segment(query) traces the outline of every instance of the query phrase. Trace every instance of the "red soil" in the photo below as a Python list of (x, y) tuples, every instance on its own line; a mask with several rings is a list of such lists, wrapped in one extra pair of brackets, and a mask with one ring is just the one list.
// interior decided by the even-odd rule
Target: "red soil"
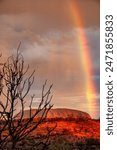
[(84, 120), (80, 121), (65, 121), (61, 120), (57, 121), (49, 121), (38, 126), (38, 128), (32, 133), (34, 136), (38, 136), (40, 133), (43, 134), (46, 132), (46, 128), (51, 128), (55, 126), (56, 123), (57, 125), (57, 126), (53, 132), (56, 136), (56, 134), (61, 134), (69, 136), (76, 138), (90, 138), (99, 139), (100, 137), (100, 122), (92, 119), (88, 119), (90, 120), (82, 121)]

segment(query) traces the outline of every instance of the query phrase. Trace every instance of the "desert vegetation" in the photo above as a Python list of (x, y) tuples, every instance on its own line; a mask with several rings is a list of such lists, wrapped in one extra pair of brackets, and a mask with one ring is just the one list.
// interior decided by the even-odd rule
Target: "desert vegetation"
[(73, 142), (73, 141), (71, 142), (65, 138), (64, 137), (60, 138), (62, 137), (58, 137), (54, 140), (50, 142), (52, 143), (49, 145), (49, 150), (99, 150), (100, 148), (100, 143), (99, 139), (97, 140), (98, 139), (89, 138), (91, 139), (86, 138), (78, 139), (77, 140)]

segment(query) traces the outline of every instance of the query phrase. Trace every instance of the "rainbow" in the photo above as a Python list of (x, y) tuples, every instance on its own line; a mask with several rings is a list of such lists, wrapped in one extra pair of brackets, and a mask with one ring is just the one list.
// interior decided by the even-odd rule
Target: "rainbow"
[(96, 88), (94, 82), (93, 82), (91, 77), (93, 73), (92, 69), (92, 65), (91, 58), (90, 49), (87, 42), (87, 38), (84, 31), (82, 30), (83, 29), (84, 26), (83, 23), (80, 13), (78, 6), (76, 3), (76, 0), (71, 0), (70, 3), (70, 13), (72, 13), (72, 16), (75, 26), (79, 26), (78, 27), (83, 28), (78, 30), (77, 34), (76, 38), (77, 37), (78, 48), (80, 51), (80, 56), (83, 69), (83, 71), (86, 77), (85, 90), (86, 93), (85, 93), (87, 101), (88, 107), (88, 112), (91, 114), (96, 115), (96, 111), (92, 110), (91, 107), (94, 102), (96, 103), (94, 95), (95, 97), (96, 93)]

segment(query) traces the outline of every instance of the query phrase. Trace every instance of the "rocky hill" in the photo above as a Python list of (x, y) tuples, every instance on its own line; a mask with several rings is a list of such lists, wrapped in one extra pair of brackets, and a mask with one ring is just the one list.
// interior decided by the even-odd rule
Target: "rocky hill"
[[(77, 110), (70, 109), (64, 108), (59, 108), (55, 109), (51, 109), (48, 113), (47, 117), (48, 119), (52, 118), (56, 119), (54, 118), (62, 118), (67, 119), (68, 118), (79, 119), (88, 120), (86, 119), (91, 119), (90, 115), (88, 113)], [(24, 118), (29, 118), (29, 110), (25, 110), (24, 114)], [(32, 114), (34, 114), (36, 110), (34, 108), (32, 111)], [(40, 112), (37, 117), (40, 117), (42, 113), (43, 112)]]

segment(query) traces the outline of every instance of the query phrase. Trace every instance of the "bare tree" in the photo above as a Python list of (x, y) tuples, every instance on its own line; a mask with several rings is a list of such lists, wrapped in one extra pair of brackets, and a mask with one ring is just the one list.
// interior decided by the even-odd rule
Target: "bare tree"
[[(5, 147), (8, 142), (12, 143), (11, 149), (15, 149), (18, 142), (21, 141), (30, 136), (30, 134), (46, 120), (47, 115), (49, 111), (52, 107), (51, 102), (52, 97), (51, 92), (52, 85), (50, 85), (48, 89), (46, 88), (47, 82), (46, 80), (44, 84), (43, 84), (41, 97), (41, 101), (39, 101), (38, 105), (35, 111), (35, 112), (32, 113), (33, 108), (32, 106), (34, 98), (34, 94), (30, 97), (29, 112), (29, 117), (25, 119), (25, 109), (27, 100), (26, 100), (29, 93), (32, 85), (34, 81), (34, 70), (29, 76), (28, 74), (29, 66), (25, 69), (24, 63), (24, 59), (22, 55), (19, 50), (20, 44), (17, 50), (17, 54), (11, 56), (7, 59), (6, 63), (3, 64), (2, 69), (0, 73), (0, 98), (1, 96), (0, 103), (0, 147)], [(41, 134), (40, 137), (41, 141), (38, 144), (43, 144), (45, 148), (45, 146), (47, 142), (51, 132), (52, 130), (53, 132), (54, 128), (50, 130), (49, 129), (47, 134), (42, 138)], [(38, 116), (38, 120), (34, 124), (34, 119)], [(20, 108), (21, 109), (17, 112), (18, 108)]]
[[(2, 102), (0, 99), (0, 147), (2, 147), (5, 143), (7, 137), (3, 138), (4, 134), (6, 131), (7, 123), (9, 122), (5, 121), (7, 113), (6, 115), (6, 107)], [(0, 97), (3, 89), (3, 75), (0, 69)], [(0, 66), (3, 66), (2, 62), (1, 64), (0, 62)], [(1, 54), (0, 56), (1, 58)]]

